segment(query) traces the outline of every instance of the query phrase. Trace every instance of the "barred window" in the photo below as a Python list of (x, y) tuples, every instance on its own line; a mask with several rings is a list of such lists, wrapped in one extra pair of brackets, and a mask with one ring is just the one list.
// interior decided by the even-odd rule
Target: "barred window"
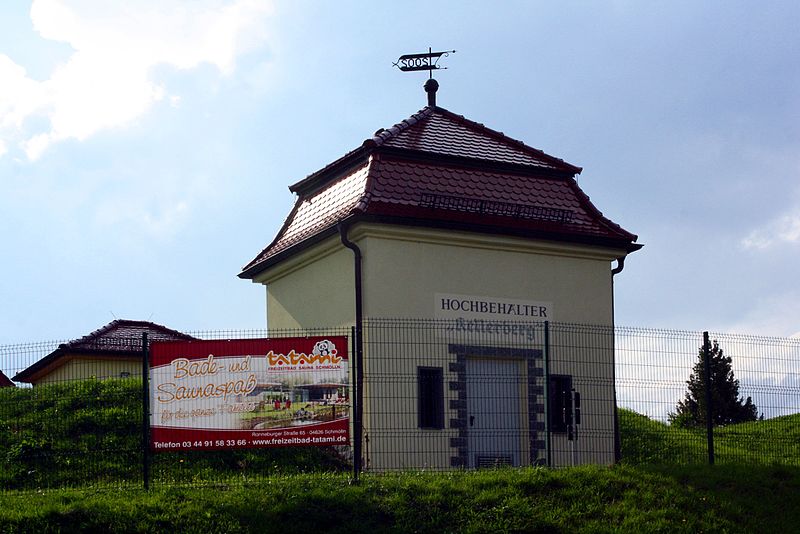
[(567, 432), (568, 428), (572, 421), (572, 398), (571, 394), (572, 384), (570, 375), (550, 375), (549, 386), (549, 424), (551, 432)]
[(418, 421), (418, 428), (436, 429), (440, 429), (444, 428), (444, 416), (443, 371), (441, 367), (417, 367), (417, 374)]

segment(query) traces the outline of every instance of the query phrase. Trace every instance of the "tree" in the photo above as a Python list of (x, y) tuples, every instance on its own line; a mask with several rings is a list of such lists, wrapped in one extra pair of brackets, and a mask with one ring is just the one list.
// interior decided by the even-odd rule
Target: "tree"
[[(712, 413), (712, 421), (714, 425), (725, 425), (748, 421), (755, 421), (759, 418), (757, 408), (749, 396), (745, 401), (739, 397), (739, 381), (734, 378), (731, 358), (725, 355), (715, 339), (709, 351), (709, 361)], [(687, 382), (688, 388), (684, 399), (678, 402), (675, 413), (670, 413), (668, 417), (672, 424), (681, 427), (704, 426), (707, 420), (707, 407), (705, 382), (704, 351), (701, 345), (699, 352), (699, 357)]]

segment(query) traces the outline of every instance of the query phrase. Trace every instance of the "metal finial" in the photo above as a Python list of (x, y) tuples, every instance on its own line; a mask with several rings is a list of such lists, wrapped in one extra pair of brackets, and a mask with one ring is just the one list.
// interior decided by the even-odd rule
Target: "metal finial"
[(439, 87), (438, 83), (434, 78), (429, 78), (424, 85), (424, 88), (427, 94), (428, 106), (436, 106), (436, 93)]

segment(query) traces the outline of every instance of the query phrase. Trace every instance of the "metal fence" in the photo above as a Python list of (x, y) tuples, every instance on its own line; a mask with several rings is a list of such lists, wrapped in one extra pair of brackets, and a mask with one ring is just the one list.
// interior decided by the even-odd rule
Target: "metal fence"
[[(149, 471), (152, 484), (235, 484), (278, 473), (353, 469), (377, 472), (402, 469), (442, 470), (496, 466), (607, 464), (622, 462), (637, 464), (735, 463), (800, 464), (800, 340), (710, 333), (707, 344), (701, 332), (544, 323), (370, 319), (355, 337), (351, 328), (318, 330), (189, 332), (199, 339), (248, 339), (291, 336), (348, 335), (350, 350), (351, 447), (274, 448), (204, 452), (165, 452), (152, 455)], [(114, 340), (117, 357), (103, 358), (91, 352), (67, 355), (54, 363), (45, 358), (59, 348), (60, 342), (0, 346), (0, 370), (10, 378), (18, 377), (37, 363), (36, 384), (20, 383), (0, 389), (0, 489), (80, 486), (141, 486), (149, 451), (144, 447), (141, 337)], [(735, 398), (743, 405), (750, 398), (756, 420), (707, 425), (705, 392), (736, 385)], [(729, 358), (731, 375), (709, 381), (703, 371), (703, 355)], [(694, 417), (680, 414), (679, 402), (687, 403), (690, 379), (708, 386), (698, 397), (699, 408)], [(719, 399), (710, 406), (711, 421), (725, 407)]]

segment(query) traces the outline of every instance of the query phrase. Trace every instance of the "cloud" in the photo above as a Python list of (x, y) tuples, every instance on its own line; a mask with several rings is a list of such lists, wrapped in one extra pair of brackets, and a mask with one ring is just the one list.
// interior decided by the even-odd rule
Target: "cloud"
[(770, 222), (764, 227), (752, 231), (740, 242), (745, 249), (765, 249), (781, 243), (800, 243), (800, 206)]
[(120, 199), (116, 201), (106, 201), (95, 213), (95, 227), (100, 228), (111, 228), (124, 224), (139, 228), (148, 238), (163, 239), (169, 239), (186, 223), (190, 216), (190, 203), (188, 199), (173, 199), (174, 195), (168, 195), (169, 198), (162, 201), (150, 202), (150, 206), (143, 206), (138, 203), (130, 203)]
[[(134, 2), (110, 2), (106, 0), (34, 0), (30, 11), (34, 28), (43, 39), (67, 43), (75, 52), (54, 70), (49, 79), (41, 81), (31, 79), (24, 68), (6, 55), (0, 55), (0, 148), (15, 144), (22, 148), (30, 160), (36, 160), (51, 144), (67, 139), (83, 140), (101, 131), (129, 124), (166, 97), (173, 106), (180, 101), (180, 95), (166, 95), (165, 87), (153, 78), (153, 66), (164, 65), (185, 70), (204, 64), (214, 65), (224, 76), (234, 72), (237, 57), (265, 42), (264, 19), (271, 11), (269, 0), (211, 0), (189, 1), (167, 0), (138, 0)], [(37, 131), (30, 131), (30, 122), (41, 125)]]
[(764, 295), (752, 301), (748, 301), (743, 307), (743, 311), (739, 319), (729, 323), (713, 324), (708, 327), (719, 332), (732, 332), (751, 335), (800, 338), (800, 289), (793, 289), (790, 283), (784, 285), (780, 293)]

